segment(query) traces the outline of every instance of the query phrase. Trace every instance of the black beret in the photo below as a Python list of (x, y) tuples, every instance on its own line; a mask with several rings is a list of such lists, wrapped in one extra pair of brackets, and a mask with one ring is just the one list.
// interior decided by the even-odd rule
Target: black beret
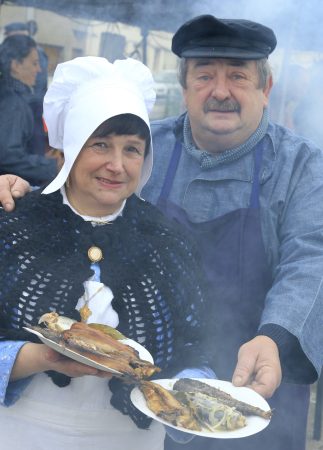
[(11, 23), (6, 25), (4, 28), (5, 35), (6, 35), (12, 32), (21, 31), (28, 31), (28, 25), (22, 22), (13, 22)]
[(201, 15), (183, 24), (174, 35), (172, 41), (172, 50), (178, 57), (213, 57), (241, 59), (257, 59), (266, 58), (275, 49), (277, 42), (274, 32), (269, 28), (261, 24), (247, 20), (239, 19), (219, 19), (211, 15)]

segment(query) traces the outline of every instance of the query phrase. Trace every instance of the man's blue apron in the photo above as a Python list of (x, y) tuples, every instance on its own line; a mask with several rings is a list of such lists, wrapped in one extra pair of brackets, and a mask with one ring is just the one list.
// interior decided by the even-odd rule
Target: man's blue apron
[[(208, 222), (192, 223), (184, 210), (170, 201), (169, 197), (182, 151), (181, 142), (176, 142), (157, 206), (170, 218), (184, 225), (196, 239), (204, 262), (204, 267), (211, 286), (212, 297), (215, 302), (208, 307), (208, 317), (205, 321), (206, 332), (212, 333), (214, 337), (215, 366), (218, 378), (230, 380), (236, 364), (238, 350), (241, 345), (254, 337), (257, 331), (266, 295), (272, 283), (271, 272), (268, 265), (262, 237), (259, 204), (259, 176), (264, 145), (258, 143), (254, 158), (254, 172), (249, 207), (235, 210)], [(248, 438), (236, 439), (223, 439), (197, 438), (185, 445), (185, 450), (193, 449), (200, 450), (213, 449), (222, 450), (305, 450), (305, 425), (307, 418), (309, 386), (283, 384), (268, 403), (276, 410), (269, 426), (264, 431)], [(183, 445), (174, 443), (170, 438), (166, 438), (165, 450), (183, 449)]]

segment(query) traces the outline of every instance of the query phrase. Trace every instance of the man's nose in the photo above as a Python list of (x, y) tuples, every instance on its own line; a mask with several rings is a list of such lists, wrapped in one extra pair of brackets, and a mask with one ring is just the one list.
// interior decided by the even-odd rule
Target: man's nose
[(225, 76), (216, 76), (213, 81), (212, 96), (218, 100), (222, 101), (230, 97), (230, 92), (227, 80)]

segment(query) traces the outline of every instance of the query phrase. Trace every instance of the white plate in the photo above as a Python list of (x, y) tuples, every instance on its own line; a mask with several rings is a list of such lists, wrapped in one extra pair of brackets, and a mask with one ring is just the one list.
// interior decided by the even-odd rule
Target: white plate
[[(74, 360), (79, 362), (101, 370), (111, 372), (111, 373), (122, 374), (116, 370), (103, 365), (96, 362), (87, 357), (81, 355), (76, 351), (66, 348), (65, 346), (45, 337), (39, 332), (28, 327), (24, 327), (24, 329), (38, 336), (39, 338), (44, 344), (62, 354)], [(153, 363), (152, 355), (148, 352), (149, 351), (137, 342), (133, 340), (129, 339), (118, 340), (120, 342), (134, 348), (134, 349), (138, 351), (140, 359), (148, 361)]]
[[(131, 393), (131, 400), (135, 407), (148, 416), (170, 427), (189, 433), (205, 437), (226, 439), (229, 438), (241, 438), (255, 434), (267, 427), (270, 421), (257, 416), (246, 416), (247, 425), (245, 427), (231, 431), (217, 431), (211, 432), (206, 430), (202, 431), (194, 431), (186, 429), (182, 427), (177, 427), (163, 420), (154, 414), (148, 407), (144, 397), (140, 390), (136, 386)], [(230, 382), (213, 379), (197, 379), (197, 380), (218, 388), (228, 393), (239, 400), (267, 411), (271, 409), (266, 401), (266, 400), (257, 393), (249, 388), (243, 387), (235, 387)], [(167, 389), (171, 389), (177, 380), (175, 379), (152, 380)]]

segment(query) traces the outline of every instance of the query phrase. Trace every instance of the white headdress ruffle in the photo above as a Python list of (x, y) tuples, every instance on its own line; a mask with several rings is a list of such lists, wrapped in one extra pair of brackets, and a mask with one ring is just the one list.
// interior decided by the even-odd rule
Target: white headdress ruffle
[[(44, 98), (44, 119), (48, 129), (49, 143), (53, 147), (64, 151), (65, 162), (57, 177), (46, 187), (43, 193), (47, 194), (58, 190), (65, 182), (76, 158), (84, 144), (90, 136), (101, 123), (110, 118), (120, 114), (129, 113), (140, 116), (150, 128), (148, 115), (154, 105), (155, 99), (154, 82), (150, 70), (142, 63), (133, 59), (117, 60), (112, 64), (107, 59), (100, 57), (81, 57), (58, 65), (55, 71), (53, 80)], [(152, 147), (146, 158), (143, 166), (141, 180), (136, 191), (138, 195), (150, 176), (152, 165)]]

